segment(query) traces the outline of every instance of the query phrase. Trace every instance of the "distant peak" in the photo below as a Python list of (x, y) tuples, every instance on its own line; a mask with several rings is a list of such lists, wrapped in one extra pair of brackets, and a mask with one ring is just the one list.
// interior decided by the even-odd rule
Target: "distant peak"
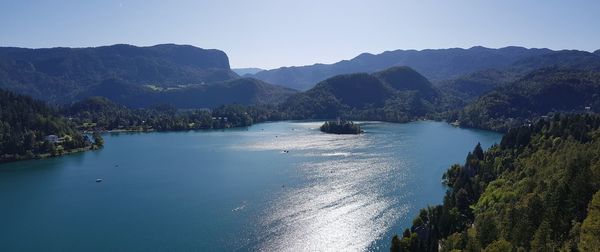
[(164, 43), (166, 44), (159, 44), (152, 46), (147, 46), (149, 47), (153, 47), (158, 48), (156, 47), (169, 48), (195, 48), (202, 49), (200, 48), (195, 46), (184, 44)]
[(471, 50), (486, 50), (491, 49), (486, 47), (480, 46), (474, 46), (468, 49)]
[(498, 48), (501, 50), (513, 50), (517, 49), (521, 50), (523, 49), (527, 49), (527, 48), (520, 46), (505, 46), (507, 47)]
[(352, 59), (353, 60), (358, 60), (371, 57), (375, 56), (374, 54), (368, 53), (362, 53)]
[(253, 75), (257, 73), (265, 70), (266, 69), (256, 68), (233, 68), (232, 71), (233, 71), (239, 75), (241, 76), (248, 75)]

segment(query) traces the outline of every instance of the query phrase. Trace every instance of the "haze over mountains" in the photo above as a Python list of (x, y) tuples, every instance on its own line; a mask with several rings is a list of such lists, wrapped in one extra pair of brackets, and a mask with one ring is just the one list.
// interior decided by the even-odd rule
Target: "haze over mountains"
[[(212, 108), (226, 104), (280, 104), (280, 110), (289, 118), (299, 119), (312, 118), (330, 118), (342, 115), (354, 119), (397, 121), (407, 121), (422, 117), (432, 118), (459, 119), (469, 126), (492, 127), (488, 122), (516, 117), (525, 118), (557, 110), (568, 111), (593, 106), (600, 67), (600, 50), (593, 53), (573, 50), (554, 51), (547, 49), (529, 49), (521, 47), (508, 47), (497, 49), (474, 47), (468, 49), (400, 50), (374, 55), (365, 53), (354, 58), (329, 65), (320, 64), (260, 71), (260, 69), (236, 69), (237, 74), (230, 68), (228, 56), (222, 51), (197, 48), (192, 46), (165, 44), (148, 47), (117, 45), (92, 48), (56, 48), (44, 49), (0, 48), (0, 88), (31, 96), (54, 104), (68, 104), (94, 96), (101, 96), (132, 108), (150, 107), (162, 104), (169, 104), (178, 108)], [(559, 105), (540, 100), (547, 94), (555, 95), (557, 89), (569, 98), (584, 95), (585, 99)], [(516, 106), (520, 114), (512, 113), (510, 106)], [(309, 90), (300, 94), (292, 88)]]
[(455, 78), (461, 75), (480, 70), (494, 68), (503, 68), (519, 60), (529, 57), (542, 55), (553, 51), (546, 49), (529, 49), (521, 47), (508, 47), (497, 49), (481, 47), (473, 47), (468, 49), (454, 48), (449, 49), (403, 50), (387, 51), (377, 55), (364, 53), (350, 60), (345, 60), (332, 64), (316, 64), (307, 66), (287, 67), (258, 72), (254, 77), (270, 83), (283, 85), (300, 90), (306, 90), (312, 87), (315, 83), (336, 75), (341, 74), (360, 72), (370, 72), (380, 71), (393, 66), (410, 66), (433, 82)]
[(359, 73), (335, 76), (319, 83), (313, 88), (303, 93), (296, 94), (283, 104), (284, 111), (292, 118), (298, 119), (313, 118), (334, 118), (338, 116), (367, 120), (400, 121), (406, 121), (432, 113), (442, 108), (442, 94), (424, 77), (409, 67), (394, 67), (383, 71), (371, 74)]
[(408, 121), (423, 118), (433, 118), (455, 121), (464, 126), (505, 131), (535, 118), (555, 112), (584, 112), (600, 111), (600, 57), (594, 53), (570, 50), (564, 51), (554, 51), (521, 59), (497, 69), (488, 69), (472, 72), (453, 79), (431, 83), (416, 71), (408, 67), (393, 67), (373, 74), (361, 73), (338, 75), (324, 80), (308, 91), (293, 96), (282, 106), (291, 118), (315, 118), (324, 119), (339, 116), (361, 120)]
[[(90, 96), (100, 95), (122, 100), (125, 105), (140, 106), (158, 102), (168, 102), (175, 99), (181, 106), (210, 107), (233, 102), (238, 102), (243, 104), (257, 102), (264, 100), (276, 101), (292, 91), (254, 80), (241, 80), (231, 83), (227, 82), (239, 78), (230, 68), (228, 57), (223, 51), (213, 49), (209, 50), (183, 45), (166, 44), (147, 47), (138, 47), (124, 44), (91, 48), (54, 48), (44, 49), (0, 48), (0, 88), (24, 94), (53, 103), (69, 103)], [(220, 90), (217, 95), (213, 94), (215, 89)], [(280, 98), (278, 91), (284, 92)], [(222, 85), (211, 85), (219, 82)]]
[[(294, 69), (294, 75), (284, 75), (288, 87), (271, 84), (255, 78), (241, 77), (230, 69), (227, 57), (224, 52), (176, 45), (162, 45), (145, 48), (117, 45), (91, 49), (40, 49), (0, 48), (0, 113), (0, 146), (7, 150), (0, 158), (0, 162), (59, 155), (66, 151), (95, 148), (83, 138), (82, 132), (113, 130), (152, 131), (215, 129), (250, 126), (254, 123), (268, 121), (341, 118), (349, 120), (400, 122), (420, 120), (444, 120), (455, 125), (506, 132), (506, 137), (486, 155), (479, 145), (468, 156), (464, 166), (454, 165), (444, 178), (455, 191), (449, 191), (442, 207), (427, 208), (438, 222), (423, 221), (421, 214), (402, 238), (393, 237), (392, 248), (409, 244), (439, 249), (441, 237), (458, 241), (443, 246), (459, 246), (465, 240), (478, 238), (467, 231), (452, 234), (457, 230), (493, 225), (509, 230), (514, 228), (496, 225), (499, 221), (483, 218), (473, 206), (487, 205), (490, 196), (486, 197), (478, 173), (492, 185), (497, 177), (501, 184), (506, 175), (526, 182), (540, 175), (533, 170), (526, 174), (518, 170), (520, 166), (537, 169), (550, 163), (568, 174), (579, 174), (561, 163), (566, 158), (586, 157), (597, 161), (597, 148), (591, 151), (586, 142), (597, 144), (600, 106), (600, 54), (573, 50), (555, 51), (512, 47), (500, 49), (475, 48), (467, 49), (426, 50), (406, 59), (408, 66), (387, 66), (396, 60), (385, 60), (378, 55), (363, 55), (339, 65), (318, 65)], [(564, 225), (551, 225), (562, 234), (570, 233), (565, 244), (579, 240), (577, 233), (565, 231), (581, 228), (584, 215), (575, 218), (573, 214), (584, 210), (594, 190), (584, 193), (557, 188), (569, 198), (584, 194), (577, 210), (570, 210), (565, 214)], [(334, 73), (343, 64), (353, 67), (343, 70), (357, 72), (331, 75), (306, 91), (291, 89), (288, 84)], [(589, 172), (574, 178), (559, 174), (575, 186), (597, 186)], [(526, 224), (533, 227), (523, 238), (524, 242), (514, 240), (516, 245), (536, 247), (535, 225)], [(561, 153), (551, 159), (544, 158), (524, 166), (516, 164), (533, 156), (546, 155), (552, 152)], [(49, 134), (69, 135), (59, 148), (45, 140)], [(61, 105), (53, 106), (2, 90), (8, 89)], [(508, 191), (518, 187), (522, 193), (527, 183), (519, 182), (503, 188)], [(548, 199), (550, 208), (564, 208), (564, 203)], [(594, 163), (568, 162), (579, 167), (599, 167)], [(539, 185), (539, 192), (546, 192), (549, 187), (544, 182)], [(505, 215), (501, 223), (514, 220), (513, 215)], [(543, 217), (553, 221), (556, 215), (553, 211)], [(493, 239), (486, 239), (480, 243), (486, 247)], [(508, 209), (514, 207), (513, 202), (503, 202)], [(446, 228), (436, 230), (430, 223)], [(548, 230), (544, 225), (538, 223), (540, 230)], [(256, 76), (272, 71), (261, 71)], [(536, 203), (535, 210), (543, 209)], [(540, 181), (551, 181), (544, 177)]]
[(248, 75), (252, 75), (257, 73), (261, 71), (263, 71), (266, 69), (256, 68), (235, 68), (231, 70), (233, 71), (237, 74), (241, 76)]

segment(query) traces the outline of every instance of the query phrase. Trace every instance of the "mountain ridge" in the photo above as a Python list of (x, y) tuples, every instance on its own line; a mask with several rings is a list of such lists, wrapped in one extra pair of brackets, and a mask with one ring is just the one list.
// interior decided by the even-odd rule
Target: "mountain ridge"
[(461, 110), (457, 118), (463, 126), (490, 129), (500, 131), (505, 131), (530, 119), (541, 117), (553, 112), (597, 112), (600, 107), (600, 71), (573, 69), (551, 67), (536, 70), (529, 73), (513, 83), (500, 87), (470, 103)]
[(293, 95), (288, 100), (281, 104), (282, 110), (291, 119), (328, 119), (339, 117), (355, 120), (376, 120), (400, 122), (406, 122), (431, 113), (436, 110), (435, 104), (443, 100), (442, 95), (427, 79), (409, 67), (395, 67), (371, 74), (367, 73), (358, 73), (337, 75), (320, 82), (314, 87), (304, 92)]
[(386, 51), (379, 54), (363, 53), (349, 60), (344, 60), (331, 64), (317, 64), (302, 66), (283, 67), (275, 69), (262, 71), (252, 76), (264, 81), (289, 87), (300, 90), (307, 90), (320, 81), (336, 75), (357, 72), (374, 72), (383, 70), (393, 66), (407, 65), (425, 76), (432, 82), (448, 79), (479, 70), (507, 66), (521, 58), (553, 52), (549, 49), (529, 48), (510, 46), (496, 49), (481, 47), (473, 47), (466, 49), (459, 48), (412, 50), (402, 50)]
[(106, 79), (115, 78), (123, 79), (133, 84), (139, 85), (152, 84), (162, 86), (221, 81), (233, 79), (239, 77), (230, 68), (228, 56), (224, 52), (214, 49), (204, 49), (186, 45), (164, 44), (145, 47), (140, 47), (124, 44), (82, 48), (70, 48), (64, 47), (33, 49), (8, 47), (0, 48), (0, 88), (2, 88), (31, 96), (35, 98), (55, 103), (63, 103), (71, 101), (78, 95), (90, 87), (98, 84)]

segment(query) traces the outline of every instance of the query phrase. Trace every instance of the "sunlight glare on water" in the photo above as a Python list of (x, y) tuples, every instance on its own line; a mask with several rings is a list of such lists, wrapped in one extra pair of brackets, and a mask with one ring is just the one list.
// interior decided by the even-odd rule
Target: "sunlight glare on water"
[[(441, 202), (445, 189), (441, 183), (441, 175), (451, 164), (464, 162), (465, 155), (480, 141), (485, 149), (499, 140), (500, 135), (493, 132), (461, 129), (437, 122), (418, 122), (403, 124), (361, 122), (365, 135), (335, 135), (321, 133), (318, 128), (322, 122), (275, 122), (254, 125), (250, 127), (224, 130), (106, 135), (104, 149), (50, 159), (34, 160), (4, 164), (0, 168), (0, 199), (5, 203), (0, 209), (0, 243), (3, 251), (357, 251), (388, 251), (392, 236), (410, 225), (420, 208)], [(102, 177), (103, 183), (94, 182)]]
[(321, 123), (300, 123), (295, 125), (297, 131), (304, 131), (308, 134), (290, 133), (271, 138), (271, 140), (252, 143), (242, 148), (267, 149), (288, 149), (292, 155), (323, 157), (312, 162), (298, 164), (298, 171), (308, 182), (299, 187), (291, 187), (273, 201), (269, 207), (261, 214), (262, 220), (258, 227), (262, 242), (257, 249), (265, 251), (356, 251), (366, 250), (374, 240), (384, 235), (395, 221), (407, 211), (408, 205), (400, 203), (403, 195), (396, 195), (392, 198), (382, 194), (381, 184), (396, 182), (403, 172), (390, 177), (391, 172), (396, 172), (405, 165), (385, 153), (366, 152), (364, 149), (372, 145), (372, 139), (364, 135), (341, 135), (323, 134), (315, 130)]

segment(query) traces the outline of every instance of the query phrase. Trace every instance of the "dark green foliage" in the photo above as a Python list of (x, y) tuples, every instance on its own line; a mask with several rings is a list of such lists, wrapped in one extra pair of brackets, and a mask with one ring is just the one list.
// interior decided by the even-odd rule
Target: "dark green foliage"
[(363, 132), (358, 124), (355, 124), (351, 121), (347, 121), (341, 120), (343, 121), (333, 121), (325, 122), (320, 128), (321, 131), (326, 133), (341, 134), (359, 134)]
[(394, 235), (392, 239), (391, 244), (390, 251), (393, 252), (398, 252), (402, 251), (403, 248), (401, 242), (401, 238), (398, 237), (398, 235)]
[(426, 100), (432, 100), (437, 98), (441, 95), (426, 78), (411, 68), (409, 67), (404, 66), (400, 67), (394, 67), (372, 74), (393, 89), (401, 92), (406, 91), (410, 91), (414, 92), (422, 98)]
[(379, 106), (383, 105), (383, 102), (392, 95), (392, 91), (387, 87), (377, 78), (368, 74), (360, 74), (341, 75), (331, 78), (319, 84), (315, 89), (320, 89), (328, 93), (334, 94), (339, 101), (339, 102), (352, 108), (364, 108), (370, 106)]
[(465, 75), (455, 79), (443, 81), (439, 84), (440, 89), (467, 102), (471, 102), (483, 95), (497, 88), (508, 84), (514, 81), (516, 77), (514, 74), (507, 71), (503, 71), (494, 69), (488, 69)]
[(587, 251), (600, 236), (595, 227), (597, 207), (592, 199), (600, 188), (600, 116), (588, 114), (559, 115), (533, 123), (529, 126), (512, 129), (504, 136), (500, 145), (494, 146), (483, 153), (479, 144), (468, 156), (464, 165), (454, 165), (443, 175), (448, 189), (443, 205), (424, 209), (415, 220), (411, 229), (423, 243), (424, 247), (413, 251), (437, 251), (438, 242), (442, 244), (442, 252), (456, 249), (470, 251), (511, 251), (516, 250), (533, 251), (578, 250)]
[(72, 118), (72, 122), (76, 123), (81, 130), (92, 131), (117, 130), (150, 131), (185, 130), (202, 129), (225, 128), (249, 126), (255, 123), (270, 120), (281, 120), (282, 116), (273, 105), (261, 105), (253, 106), (231, 105), (221, 106), (212, 110), (181, 110), (169, 105), (164, 105), (143, 109), (130, 109), (102, 97), (92, 97), (83, 101), (74, 104), (64, 109), (63, 113)]
[(503, 131), (524, 124), (530, 124), (529, 120), (547, 115), (554, 112), (579, 112), (586, 111), (586, 107), (589, 107), (589, 112), (598, 112), (600, 108), (600, 72), (594, 71), (547, 68), (534, 71), (512, 84), (500, 88), (482, 97), (467, 106), (458, 114), (457, 118), (462, 126), (481, 128)]
[(569, 50), (550, 52), (539, 55), (534, 55), (518, 60), (509, 66), (491, 69), (487, 69), (467, 74), (457, 78), (438, 82), (439, 86), (443, 92), (461, 99), (467, 102), (471, 102), (476, 99), (498, 88), (502, 88), (519, 80), (525, 77), (532, 72), (542, 69), (558, 69), (562, 70), (571, 69), (575, 69), (583, 71), (600, 71), (600, 59), (599, 55), (581, 51)]
[(47, 106), (42, 102), (6, 91), (0, 89), (0, 162), (14, 161), (24, 159), (38, 158), (47, 155), (58, 155), (74, 149), (89, 147), (90, 143), (77, 131), (72, 127), (73, 125), (64, 118), (58, 115), (55, 110)]
[(580, 241), (578, 247), (583, 251), (592, 251), (596, 249), (600, 248), (600, 190), (594, 194), (594, 195), (592, 200), (589, 205), (588, 210), (588, 214), (583, 223), (581, 227)]
[(293, 96), (281, 105), (281, 109), (290, 119), (326, 119), (340, 117), (356, 120), (376, 120), (398, 122), (404, 122), (433, 115), (437, 111), (445, 111), (452, 103), (445, 97), (422, 76), (408, 67), (395, 67), (384, 71), (373, 74), (354, 74), (337, 76), (326, 80), (316, 85), (313, 89)]
[(27, 49), (15, 48), (0, 51), (0, 88), (6, 89), (29, 95), (35, 98), (56, 103), (66, 103), (74, 100), (93, 86), (99, 84), (106, 79), (115, 78), (120, 79), (135, 85), (147, 85), (170, 86), (206, 83), (233, 79), (238, 76), (229, 69), (228, 55), (219, 50), (207, 50), (189, 46), (167, 44), (148, 47), (137, 47), (129, 45), (118, 45), (90, 48), (71, 48)]
[(501, 239), (493, 242), (482, 251), (487, 252), (512, 252), (513, 250), (513, 246), (508, 241)]
[(548, 53), (533, 57), (527, 57), (519, 60), (512, 64), (507, 70), (516, 74), (520, 74), (522, 75), (538, 69), (547, 68), (577, 69), (590, 71), (592, 70), (596, 71), (600, 70), (600, 57), (596, 54), (590, 53), (585, 51), (569, 50), (562, 50)]
[(396, 234), (392, 239), (392, 245), (390, 249), (391, 252), (400, 252), (417, 251), (421, 249), (422, 249), (422, 244), (421, 244), (417, 234), (415, 233), (409, 233), (408, 236), (403, 236), (405, 237), (399, 238)]
[(93, 137), (94, 143), (96, 146), (101, 147), (104, 145), (104, 141), (100, 134), (97, 131), (93, 133)]
[(87, 91), (78, 96), (84, 98), (95, 96), (100, 96), (105, 97), (117, 103), (133, 108), (146, 108), (155, 106), (161, 104), (169, 104), (178, 108), (214, 108), (222, 105), (235, 103), (244, 105), (263, 104), (271, 104), (280, 103), (290, 96), (296, 93), (297, 91), (286, 88), (269, 84), (255, 79), (247, 78), (242, 78), (227, 81), (208, 84), (164, 87), (146, 86), (141, 86), (128, 83), (122, 80), (112, 79), (105, 80), (100, 84), (92, 87)]

